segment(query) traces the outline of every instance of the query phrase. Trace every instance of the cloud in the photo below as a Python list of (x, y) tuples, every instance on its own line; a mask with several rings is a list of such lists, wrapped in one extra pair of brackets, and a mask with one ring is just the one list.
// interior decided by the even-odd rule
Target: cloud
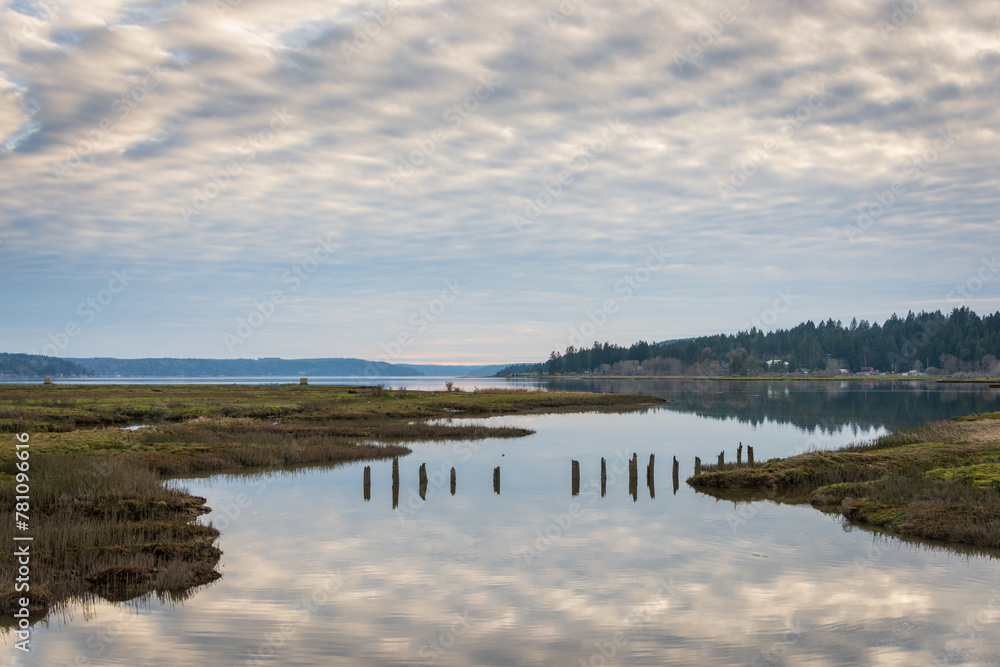
[[(456, 272), (477, 280), (480, 304), (458, 317), (455, 331), (429, 333), (451, 341), (525, 317), (541, 324), (547, 335), (519, 338), (509, 349), (519, 358), (545, 357), (552, 339), (580, 318), (553, 307), (548, 294), (576, 303), (599, 299), (618, 271), (652, 243), (665, 243), (688, 259), (670, 281), (649, 289), (614, 325), (619, 342), (739, 327), (745, 319), (717, 313), (732, 289), (764, 306), (787, 284), (815, 285), (809, 299), (819, 316), (850, 317), (854, 308), (888, 314), (912, 300), (945, 299), (899, 277), (898, 268), (921, 264), (938, 283), (959, 281), (981, 247), (996, 248), (999, 25), (989, 2), (930, 5), (894, 17), (895, 5), (753, 3), (737, 0), (690, 5), (521, 4), (498, 6), (427, 2), (339, 3), (218, 0), (213, 3), (123, 2), (7, 7), (0, 18), (0, 155), (4, 269), (33, 276), (32, 299), (61, 288), (41, 276), (104, 275), (126, 259), (150, 268), (149, 296), (171, 304), (154, 320), (130, 319), (150, 330), (136, 354), (156, 355), (173, 342), (163, 333), (211, 295), (221, 313), (256, 296), (270, 267), (290, 264), (329, 233), (341, 239), (343, 272), (364, 276), (373, 300), (406, 286), (425, 291)], [(273, 354), (315, 356), (360, 350), (379, 332), (358, 307), (355, 340), (298, 339), (292, 322), (275, 326)], [(853, 241), (846, 232), (875, 194), (902, 180), (907, 193)], [(178, 355), (216, 354), (218, 326), (193, 327)], [(504, 299), (511, 270), (533, 277), (531, 288), (518, 291), (523, 309), (489, 309), (488, 302)], [(15, 345), (28, 350), (47, 334), (45, 321), (24, 313)], [(338, 305), (353, 298), (326, 268), (327, 327), (335, 326)], [(915, 174), (912, 168), (950, 127), (956, 142)], [(519, 230), (513, 219), (534, 202), (540, 212)], [(611, 142), (601, 135), (609, 120), (626, 129)], [(419, 304), (420, 293), (403, 290), (399, 309)], [(226, 278), (237, 267), (258, 278), (245, 283)], [(114, 343), (79, 352), (115, 355)], [(881, 284), (901, 298), (883, 298), (870, 284)], [(666, 302), (690, 304), (664, 317)], [(557, 195), (545, 190), (569, 172)], [(198, 284), (184, 278), (199, 266)], [(760, 274), (762, 264), (783, 270)]]

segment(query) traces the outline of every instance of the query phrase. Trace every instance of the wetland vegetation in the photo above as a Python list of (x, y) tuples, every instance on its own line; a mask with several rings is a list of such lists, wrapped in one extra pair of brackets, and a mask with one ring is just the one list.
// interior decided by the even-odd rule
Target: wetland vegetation
[[(457, 424), (441, 418), (570, 411), (628, 411), (664, 403), (663, 399), (640, 395), (500, 390), (430, 392), (372, 387), (285, 385), (56, 385), (0, 385), (0, 434), (10, 442), (0, 450), (0, 539), (12, 545), (16, 463), (14, 434), (26, 433), (30, 437), (31, 607), (35, 621), (75, 599), (84, 601), (98, 597), (117, 601), (152, 595), (172, 600), (183, 599), (191, 588), (218, 579), (217, 565), (222, 553), (215, 544), (219, 531), (192, 520), (208, 510), (204, 499), (163, 485), (163, 476), (302, 464), (384, 458), (409, 453), (404, 443), (418, 441), (520, 437), (531, 433), (530, 429)], [(14, 592), (15, 557), (7, 549), (0, 563), (5, 588), (0, 594), (0, 611), (8, 620), (24, 593)]]
[(777, 494), (791, 491), (806, 494), (811, 504), (827, 510), (835, 509), (851, 521), (880, 528), (891, 534), (984, 547), (1000, 548), (1000, 413), (986, 413), (941, 421), (885, 435), (870, 442), (852, 445), (838, 450), (813, 451), (783, 459), (775, 459), (754, 465), (703, 466), (702, 474), (690, 477), (688, 483), (707, 493), (732, 489), (761, 489)]

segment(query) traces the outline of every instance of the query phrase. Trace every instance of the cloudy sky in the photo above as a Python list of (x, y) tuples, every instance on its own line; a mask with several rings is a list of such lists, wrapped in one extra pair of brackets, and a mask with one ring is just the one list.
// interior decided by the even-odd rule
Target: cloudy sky
[(891, 3), (724, 0), (720, 2), (528, 2), (196, 0), (164, 2), (13, 0), (0, 8), (0, 260), (3, 279), (0, 350), (69, 356), (354, 357), (437, 362), (534, 361), (581, 339), (627, 343), (737, 330), (759, 323), (767, 329), (827, 318), (882, 320), (892, 313), (968, 305), (982, 314), (1000, 308), (1000, 275), (992, 257), (1000, 248), (1000, 10), (994, 2), (922, 0)]

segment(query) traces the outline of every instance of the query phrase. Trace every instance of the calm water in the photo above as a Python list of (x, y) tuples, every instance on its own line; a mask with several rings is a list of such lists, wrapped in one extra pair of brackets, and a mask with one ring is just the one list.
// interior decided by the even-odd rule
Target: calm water
[[(1000, 564), (993, 555), (904, 542), (843, 526), (839, 520), (802, 505), (722, 502), (685, 486), (696, 455), (710, 460), (724, 448), (731, 458), (738, 442), (753, 446), (758, 459), (870, 438), (888, 429), (964, 413), (1000, 409), (1000, 392), (983, 387), (870, 383), (703, 383), (679, 381), (565, 381), (558, 388), (653, 392), (675, 402), (641, 413), (498, 417), (488, 422), (531, 427), (537, 434), (517, 440), (419, 444), (401, 462), (400, 508), (392, 510), (390, 462), (374, 462), (371, 501), (363, 500), (362, 464), (179, 481), (215, 508), (209, 519), (222, 528), (223, 578), (180, 604), (97, 605), (76, 610), (35, 629), (32, 656), (9, 658), (17, 665), (599, 665), (1000, 664)], [(636, 500), (629, 493), (625, 459), (638, 452), (642, 472)], [(431, 483), (425, 501), (416, 495), (419, 463), (426, 463)], [(570, 459), (582, 463), (581, 494), (571, 496)], [(656, 453), (655, 488), (651, 494), (644, 475), (650, 453)], [(609, 459), (607, 496), (599, 494), (600, 457)], [(670, 474), (671, 457), (679, 458), (681, 483), (675, 491)], [(452, 497), (444, 474), (457, 471), (457, 493)], [(501, 466), (501, 493), (493, 492), (492, 470)]]

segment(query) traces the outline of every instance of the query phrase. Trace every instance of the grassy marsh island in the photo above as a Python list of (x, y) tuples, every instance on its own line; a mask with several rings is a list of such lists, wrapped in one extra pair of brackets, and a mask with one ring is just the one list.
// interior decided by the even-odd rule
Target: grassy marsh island
[(855, 444), (839, 450), (815, 451), (753, 465), (702, 466), (702, 474), (687, 479), (692, 486), (708, 493), (732, 489), (761, 489), (776, 494), (802, 494), (817, 508), (837, 511), (853, 522), (873, 526), (895, 535), (1000, 549), (1000, 412), (953, 418), (881, 436), (869, 443)]
[(18, 563), (8, 548), (0, 561), (0, 612), (9, 620), (21, 597), (29, 597), (34, 621), (74, 600), (106, 599), (120, 601), (151, 595), (182, 600), (191, 588), (219, 578), (216, 566), (222, 553), (215, 544), (219, 531), (191, 520), (210, 510), (203, 499), (163, 485), (165, 475), (383, 458), (407, 454), (406, 442), (522, 437), (532, 430), (448, 422), (440, 418), (536, 413), (633, 410), (662, 404), (664, 400), (651, 396), (513, 390), (441, 391), (386, 390), (382, 387), (295, 385), (0, 385), (0, 540), (10, 546), (13, 542), (17, 465), (15, 433), (30, 436), (30, 592), (15, 592), (14, 584)]

